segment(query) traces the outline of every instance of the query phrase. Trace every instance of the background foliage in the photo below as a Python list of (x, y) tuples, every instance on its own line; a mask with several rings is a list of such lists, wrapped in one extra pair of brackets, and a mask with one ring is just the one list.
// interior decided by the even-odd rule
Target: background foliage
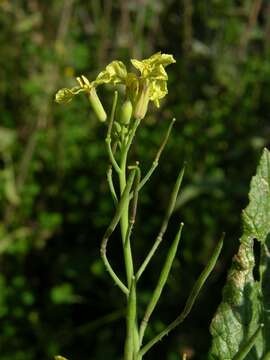
[[(182, 245), (163, 298), (148, 333), (149, 338), (178, 314), (195, 279), (206, 262), (220, 233), (225, 230), (227, 235), (222, 258), (188, 321), (171, 336), (160, 344), (146, 358), (176, 360), (184, 349), (192, 359), (203, 359), (210, 345), (209, 324), (221, 298), (221, 290), (231, 256), (235, 252), (240, 231), (240, 210), (246, 205), (248, 185), (263, 146), (269, 145), (270, 62), (270, 6), (267, 0), (180, 0), (103, 0), (48, 0), (10, 1), (1, 0), (0, 5), (0, 104), (1, 112), (0, 135), (0, 315), (1, 323), (0, 338), (1, 360), (45, 360), (60, 352), (71, 359), (117, 359), (123, 342), (122, 295), (112, 286), (99, 258), (100, 238), (113, 213), (105, 176), (107, 160), (104, 144), (105, 128), (97, 121), (83, 97), (66, 107), (59, 107), (52, 100), (57, 88), (74, 84), (74, 76), (82, 74), (93, 77), (110, 61), (116, 59), (127, 61), (130, 57), (144, 58), (159, 50), (175, 55), (177, 63), (169, 68), (169, 96), (158, 113), (154, 110), (145, 120), (139, 132), (139, 140), (134, 149), (134, 158), (139, 159), (145, 170), (150, 164), (170, 119), (175, 115), (177, 123), (153, 180), (145, 189), (140, 206), (136, 234), (136, 247), (139, 260), (145, 254), (158, 229), (177, 170), (185, 159), (188, 163), (183, 189), (166, 240), (172, 240), (179, 218), (185, 222)], [(148, 272), (141, 289), (142, 310), (157, 279), (157, 269), (166, 252), (166, 241)], [(121, 266), (121, 257), (116, 241), (111, 253), (115, 260), (115, 266)], [(111, 105), (112, 97), (109, 89), (103, 93), (107, 108)]]

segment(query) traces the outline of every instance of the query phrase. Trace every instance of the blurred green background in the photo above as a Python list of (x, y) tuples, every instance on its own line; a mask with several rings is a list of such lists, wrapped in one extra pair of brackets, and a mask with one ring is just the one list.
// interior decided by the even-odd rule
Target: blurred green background
[[(142, 192), (134, 241), (137, 264), (141, 262), (157, 233), (177, 171), (186, 160), (187, 168), (182, 191), (165, 240), (146, 273), (140, 289), (140, 310), (144, 309), (157, 280), (158, 272), (180, 219), (185, 222), (182, 244), (160, 304), (155, 312), (147, 336), (148, 340), (178, 315), (193, 284), (206, 262), (220, 234), (226, 230), (226, 240), (222, 256), (187, 321), (147, 355), (146, 359), (178, 360), (184, 350), (189, 354), (189, 359), (205, 359), (210, 343), (208, 327), (219, 302), (227, 268), (237, 247), (237, 240), (241, 231), (241, 209), (246, 205), (249, 182), (263, 147), (269, 145), (270, 126), (269, 117), (270, 93), (270, 6), (268, 0), (45, 0), (1, 0), (0, 7), (0, 211), (0, 360), (47, 360), (60, 353), (72, 360), (118, 360), (122, 350), (124, 334), (124, 299), (105, 271), (99, 257), (99, 246), (104, 229), (114, 214), (105, 175), (108, 160), (104, 144), (106, 128), (96, 119), (84, 97), (79, 97), (68, 106), (59, 106), (53, 102), (54, 93), (61, 87), (75, 85), (74, 77), (83, 74), (92, 79), (110, 61), (117, 59), (128, 63), (130, 58), (145, 58), (160, 50), (174, 55), (178, 63), (169, 67), (169, 93), (160, 110), (151, 108), (138, 133), (138, 140), (133, 149), (133, 158), (138, 159), (144, 172), (150, 165), (171, 118), (175, 115), (177, 122), (154, 177)], [(121, 244), (116, 241), (108, 250), (115, 266), (122, 272)], [(106, 89), (99, 92), (107, 110), (112, 104), (112, 93)]]

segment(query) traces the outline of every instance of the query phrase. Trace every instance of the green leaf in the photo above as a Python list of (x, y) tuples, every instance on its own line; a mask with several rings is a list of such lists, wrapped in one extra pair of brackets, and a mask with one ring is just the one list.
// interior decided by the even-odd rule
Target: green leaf
[[(242, 218), (243, 222), (243, 233), (240, 239), (240, 245), (238, 253), (234, 257), (232, 263), (223, 292), (223, 299), (212, 321), (210, 329), (213, 338), (212, 345), (209, 355), (209, 359), (214, 360), (228, 360), (234, 358), (243, 353), (248, 340), (251, 338), (262, 323), (264, 324), (256, 338), (252, 347), (245, 358), (247, 360), (266, 359), (270, 349), (270, 283), (269, 279), (270, 271), (270, 162), (270, 152), (265, 148), (256, 173), (251, 182), (251, 186), (249, 196), (249, 204), (243, 212)], [(256, 265), (259, 275), (259, 279), (254, 279), (255, 258), (253, 245), (256, 238), (260, 245), (260, 258)]]

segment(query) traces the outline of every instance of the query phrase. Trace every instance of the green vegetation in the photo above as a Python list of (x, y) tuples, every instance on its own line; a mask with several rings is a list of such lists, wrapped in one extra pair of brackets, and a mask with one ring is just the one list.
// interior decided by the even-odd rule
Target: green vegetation
[[(240, 240), (240, 245), (238, 253), (233, 259), (233, 263), (228, 275), (227, 282), (224, 288), (223, 295), (223, 300), (216, 313), (211, 325), (211, 332), (214, 338), (212, 349), (210, 353), (210, 359), (244, 359), (248, 360), (255, 359), (268, 359), (270, 353), (269, 330), (270, 323), (269, 312), (269, 251), (270, 217), (270, 155), (269, 151), (265, 149), (258, 168), (256, 176), (252, 179), (249, 197), (250, 201), (248, 206), (243, 212), (243, 234)], [(254, 241), (259, 242), (259, 251), (257, 255), (254, 246)]]
[[(184, 351), (191, 359), (203, 359), (211, 345), (209, 323), (219, 304), (227, 270), (238, 247), (238, 239), (241, 231), (240, 212), (246, 205), (249, 182), (264, 146), (269, 144), (270, 65), (268, 60), (270, 39), (269, 4), (264, 0), (193, 1), (189, 0), (123, 1), (37, 0), (13, 2), (2, 0), (0, 4), (1, 44), (0, 71), (0, 103), (1, 113), (0, 136), (0, 213), (0, 313), (1, 327), (0, 340), (0, 360), (46, 360), (59, 353), (71, 359), (118, 359), (124, 339), (124, 300), (117, 287), (112, 286), (99, 254), (101, 236), (110, 222), (114, 212), (104, 171), (107, 161), (103, 124), (97, 121), (84, 95), (63, 108), (54, 103), (54, 95), (57, 88), (74, 86), (74, 77), (83, 74), (92, 80), (107, 63), (115, 59), (125, 62), (130, 58), (143, 59), (158, 51), (174, 54), (177, 63), (170, 67), (169, 85), (170, 95), (163, 100), (158, 111), (150, 104), (148, 113), (138, 131), (138, 140), (131, 156), (131, 162), (139, 159), (142, 173), (151, 165), (172, 117), (177, 119), (158, 167), (152, 177), (141, 192), (141, 201), (136, 217), (136, 259), (143, 259), (153, 241), (165, 212), (177, 169), (186, 161), (187, 165), (180, 195), (177, 199), (166, 238), (173, 239), (180, 219), (185, 223), (185, 231), (166, 286), (166, 294), (161, 298), (145, 335), (146, 342), (162, 331), (184, 305), (194, 283), (213, 252), (216, 239), (226, 230), (225, 246), (215, 269), (187, 320), (146, 355), (146, 359), (157, 358), (176, 360)], [(140, 281), (141, 315), (151, 297), (150, 289), (154, 288), (171, 241), (164, 241)], [(114, 269), (123, 274), (121, 252), (115, 247), (109, 247)], [(109, 86), (99, 91), (108, 114), (112, 104)], [(254, 325), (241, 345), (245, 347), (258, 328)]]

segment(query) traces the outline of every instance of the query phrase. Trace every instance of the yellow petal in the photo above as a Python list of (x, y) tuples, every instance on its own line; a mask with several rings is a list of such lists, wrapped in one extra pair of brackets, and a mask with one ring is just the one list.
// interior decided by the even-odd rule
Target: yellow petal
[(105, 83), (109, 83), (111, 78), (109, 73), (105, 70), (101, 71), (94, 82), (94, 85), (97, 86)]
[(113, 61), (113, 62), (108, 65), (107, 65), (106, 69), (111, 76), (120, 81), (122, 81), (126, 78), (127, 74), (127, 71), (125, 65), (120, 61)]
[(104, 70), (99, 74), (94, 82), (94, 85), (97, 86), (105, 83), (109, 83), (114, 85), (125, 82), (126, 77), (127, 75), (127, 71), (125, 65), (120, 61), (113, 61), (113, 62), (106, 66), (105, 70)]
[(162, 80), (166, 81), (168, 80), (168, 76), (163, 66), (161, 65), (156, 65), (158, 66), (154, 66), (151, 72), (149, 72), (148, 77), (149, 79), (154, 81), (158, 80)]
[(81, 77), (83, 81), (86, 86), (91, 87), (91, 84), (87, 78), (83, 75), (81, 75)]
[(167, 82), (165, 81), (154, 81), (156, 82), (151, 82), (149, 86), (149, 94), (150, 100), (154, 102), (157, 107), (160, 107), (159, 100), (166, 96), (168, 92), (167, 87)]
[(171, 64), (176, 62), (173, 56), (174, 55), (167, 54), (163, 54), (160, 52), (157, 53), (153, 55), (148, 59), (150, 64), (155, 65), (161, 65), (165, 67)]
[(140, 61), (135, 59), (132, 59), (131, 61), (135, 68), (139, 70), (141, 74), (141, 77), (147, 79), (155, 81), (158, 80), (167, 80), (168, 78), (165, 68), (167, 66), (170, 64), (175, 62), (175, 60), (172, 55), (167, 54), (163, 54), (159, 52), (150, 57), (150, 58)]
[(145, 65), (143, 61), (140, 61), (135, 59), (131, 59), (131, 61), (132, 65), (142, 73), (144, 69)]
[(90, 90), (87, 87), (87, 89), (83, 87), (83, 89), (81, 86), (77, 86), (70, 89), (68, 88), (63, 88), (59, 90), (58, 91), (55, 96), (55, 101), (60, 104), (65, 104), (70, 103), (73, 97), (81, 92), (85, 92)]
[(55, 97), (55, 101), (60, 104), (65, 104), (69, 103), (72, 99), (74, 95), (70, 89), (66, 88), (62, 88), (56, 93)]

